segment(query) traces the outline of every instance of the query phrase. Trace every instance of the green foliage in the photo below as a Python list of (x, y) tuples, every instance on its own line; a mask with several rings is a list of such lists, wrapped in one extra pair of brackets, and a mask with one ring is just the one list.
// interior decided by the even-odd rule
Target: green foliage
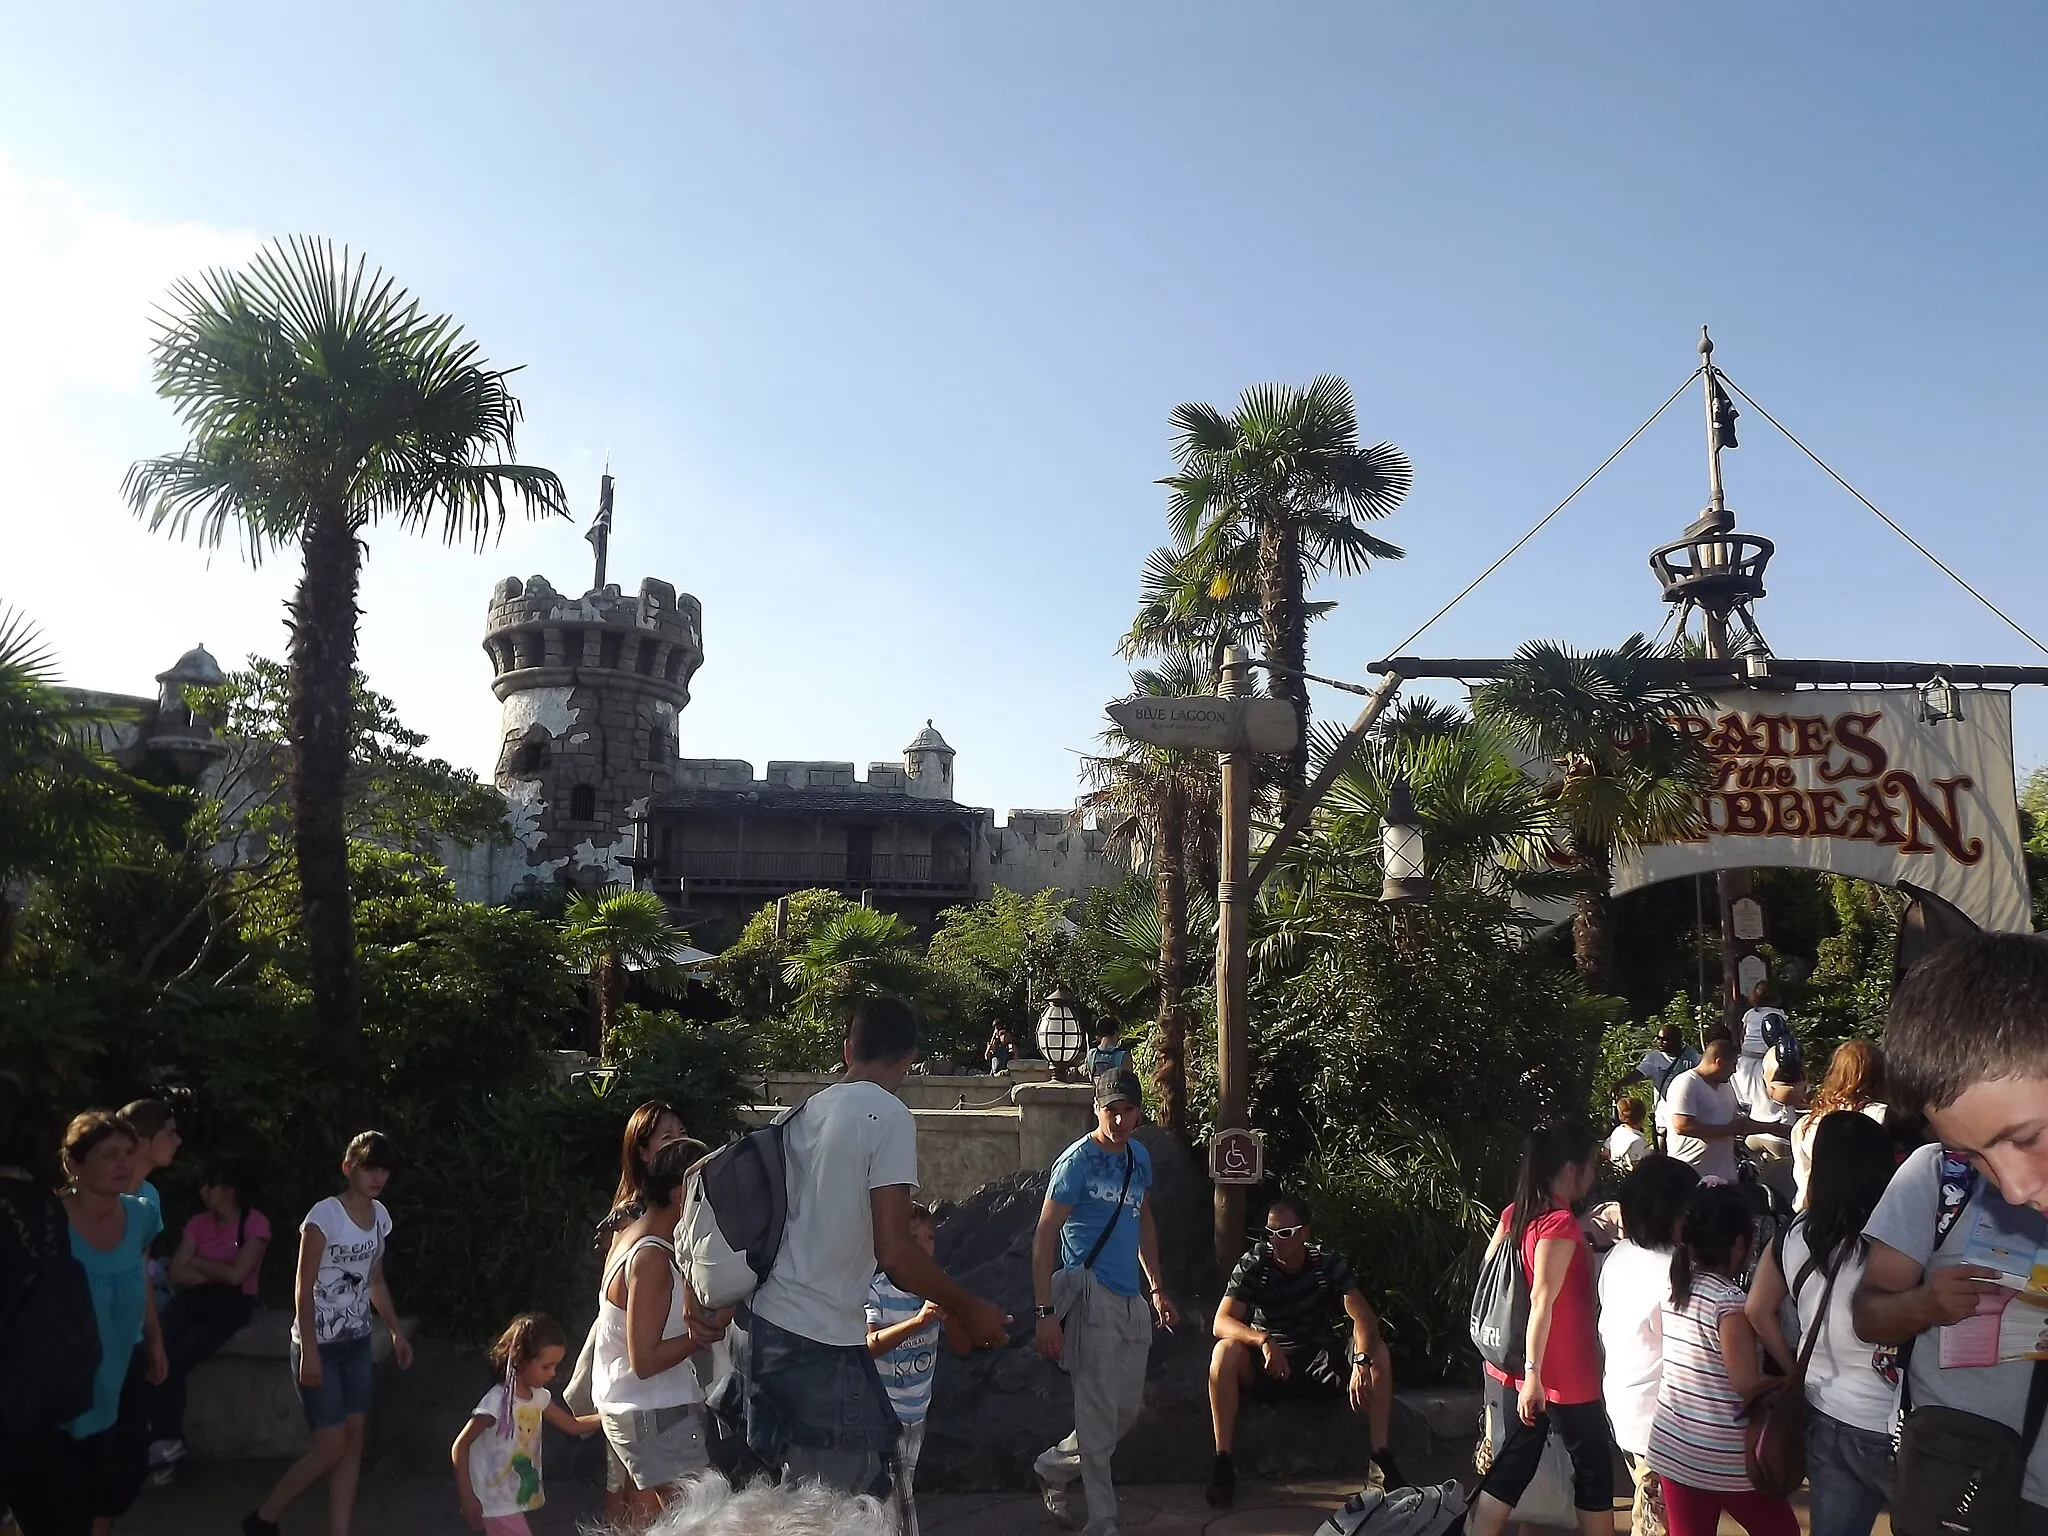
[(2038, 930), (2048, 929), (2048, 764), (2031, 769), (2020, 787), (2019, 799), (2024, 861), (2031, 894), (2034, 926)]
[(1815, 967), (1795, 1005), (1810, 1061), (1824, 1061), (1826, 1048), (1845, 1038), (1880, 1039), (1886, 1023), (1904, 896), (1887, 888), (1842, 877), (1830, 877), (1828, 892), (1837, 930), (1820, 944)]
[(1477, 1359), (1469, 1344), (1467, 1310), (1481, 1257), (1497, 1216), (1500, 1199), (1486, 1200), (1479, 1192), (1505, 1192), (1513, 1179), (1521, 1135), (1512, 1125), (1475, 1124), (1458, 1133), (1393, 1120), (1372, 1128), (1336, 1129), (1293, 1176), (1314, 1209), (1317, 1240), (1343, 1252), (1382, 1319), (1397, 1382), (1464, 1381), (1476, 1376)]
[(915, 1003), (926, 994), (929, 974), (915, 950), (915, 930), (900, 916), (853, 905), (813, 928), (783, 963), (783, 982), (795, 993), (788, 1015), (810, 1059), (821, 1060), (821, 1050), (833, 1058), (858, 1003), (880, 997), (893, 997)]
[(324, 239), (293, 237), (266, 245), (242, 272), (217, 269), (172, 287), (152, 350), (157, 387), (192, 435), (185, 450), (135, 464), (124, 482), (132, 507), (151, 527), (217, 547), (234, 527), (255, 564), (274, 549), (295, 546), (336, 501), (352, 533), (387, 519), (412, 532), (438, 521), (445, 541), (482, 546), (505, 519), (508, 501), (533, 516), (567, 516), (566, 495), (553, 472), (516, 463), (514, 432), (522, 410), (507, 386), (511, 371), (490, 367), (450, 317), (431, 315), (393, 279)]
[(52, 875), (105, 862), (144, 814), (141, 803), (155, 792), (116, 767), (99, 745), (98, 730), (118, 717), (80, 704), (58, 688), (53, 658), (23, 616), (0, 610), (0, 969), (8, 963), (14, 901), (11, 886), (27, 877)]
[(713, 969), (715, 984), (740, 1022), (761, 1026), (782, 1018), (796, 993), (783, 979), (784, 965), (815, 931), (839, 915), (856, 908), (858, 904), (834, 891), (818, 889), (795, 892), (787, 897), (786, 935), (776, 937), (777, 905), (771, 902), (749, 919), (737, 940), (717, 956)]
[(1070, 902), (1055, 889), (1027, 897), (997, 886), (985, 901), (946, 909), (926, 949), (931, 1004), (926, 1011), (924, 1050), (926, 1057), (973, 1061), (994, 1023), (1004, 1024), (1019, 1043), (1032, 1039), (1038, 1008), (1055, 987), (1069, 985), (1074, 926), (1067, 918)]

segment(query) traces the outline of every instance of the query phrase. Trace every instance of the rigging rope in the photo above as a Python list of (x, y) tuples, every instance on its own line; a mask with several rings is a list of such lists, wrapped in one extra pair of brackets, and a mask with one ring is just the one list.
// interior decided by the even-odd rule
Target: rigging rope
[(1738, 395), (1833, 480), (1901, 537), (1914, 549), (2036, 649), (2048, 655), (2048, 647), (2006, 613), (1853, 486), (1727, 376), (1725, 371), (1717, 369), (1717, 375)]
[(1392, 649), (1389, 655), (1399, 655), (1504, 564), (1561, 512), (1667, 411), (1702, 373), (1697, 367), (1662, 405), (1569, 494), (1546, 514), (1505, 552), (1416, 630)]

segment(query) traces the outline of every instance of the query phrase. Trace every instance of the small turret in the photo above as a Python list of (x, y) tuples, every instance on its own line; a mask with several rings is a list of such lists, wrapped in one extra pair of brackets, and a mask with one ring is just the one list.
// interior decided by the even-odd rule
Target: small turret
[(926, 725), (904, 750), (903, 759), (907, 779), (906, 790), (913, 798), (948, 801), (955, 799), (953, 768), (956, 754), (928, 718)]
[(195, 714), (185, 697), (187, 687), (218, 688), (228, 680), (218, 663), (202, 644), (183, 654), (173, 666), (155, 677), (159, 686), (158, 703), (143, 743), (146, 752), (170, 765), (181, 778), (195, 781), (211, 763), (224, 756), (227, 749), (215, 736), (216, 720)]

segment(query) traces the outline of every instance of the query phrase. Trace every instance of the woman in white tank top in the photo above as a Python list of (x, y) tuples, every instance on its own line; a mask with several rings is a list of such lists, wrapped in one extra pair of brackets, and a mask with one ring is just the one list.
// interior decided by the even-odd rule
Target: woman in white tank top
[(607, 1439), (627, 1470), (635, 1491), (629, 1500), (628, 1522), (642, 1526), (660, 1510), (663, 1492), (706, 1468), (702, 1390), (691, 1358), (703, 1345), (691, 1335), (685, 1319), (684, 1290), (674, 1264), (673, 1239), (686, 1172), (705, 1151), (701, 1144), (683, 1140), (663, 1147), (650, 1162), (644, 1191), (645, 1213), (620, 1233), (602, 1282), (594, 1344), (593, 1396)]

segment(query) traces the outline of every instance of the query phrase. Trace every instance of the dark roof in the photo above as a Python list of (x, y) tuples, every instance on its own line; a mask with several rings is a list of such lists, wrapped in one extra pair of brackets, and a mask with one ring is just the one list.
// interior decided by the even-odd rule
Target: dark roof
[(930, 800), (899, 793), (836, 790), (795, 790), (762, 786), (747, 790), (682, 789), (659, 796), (652, 802), (652, 811), (700, 811), (860, 815), (880, 817), (984, 817), (993, 813), (947, 800)]

